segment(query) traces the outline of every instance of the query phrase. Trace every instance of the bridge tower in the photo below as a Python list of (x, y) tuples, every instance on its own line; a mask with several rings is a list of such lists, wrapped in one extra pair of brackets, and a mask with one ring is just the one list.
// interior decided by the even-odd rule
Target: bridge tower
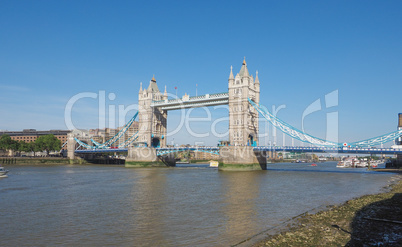
[(150, 81), (148, 88), (142, 88), (142, 84), (141, 82), (139, 93), (139, 137), (138, 141), (146, 143), (148, 147), (166, 147), (166, 141), (167, 111), (160, 110), (156, 107), (151, 107), (151, 101), (159, 101), (167, 99), (167, 92), (165, 86), (165, 92), (162, 94), (159, 90), (154, 76)]
[[(398, 116), (398, 130), (401, 130), (402, 128), (402, 113), (399, 113)], [(397, 165), (400, 167), (402, 167), (402, 155), (400, 154), (398, 154), (397, 157)], [(401, 136), (395, 140), (395, 144), (399, 146), (400, 144), (402, 147), (402, 136)]]
[(257, 71), (255, 80), (249, 73), (245, 59), (238, 74), (234, 78), (232, 66), (229, 77), (228, 82), (229, 128), (229, 138), (230, 146), (225, 146), (220, 148), (220, 158), (222, 163), (219, 166), (219, 170), (265, 170), (267, 153), (253, 150), (253, 146), (258, 146), (258, 111), (249, 103), (248, 98), (249, 98), (258, 104), (260, 99), (260, 84)]
[(257, 110), (249, 104), (248, 97), (258, 104), (260, 99), (260, 84), (257, 70), (255, 80), (249, 73), (245, 59), (239, 72), (234, 78), (233, 74), (232, 67), (230, 73), (228, 81), (229, 105), (229, 141), (232, 146), (258, 146), (258, 118), (259, 116)]
[[(398, 116), (398, 130), (401, 130), (402, 128), (402, 113), (399, 113)], [(402, 136), (401, 136), (395, 140), (395, 144), (398, 145), (402, 145)]]

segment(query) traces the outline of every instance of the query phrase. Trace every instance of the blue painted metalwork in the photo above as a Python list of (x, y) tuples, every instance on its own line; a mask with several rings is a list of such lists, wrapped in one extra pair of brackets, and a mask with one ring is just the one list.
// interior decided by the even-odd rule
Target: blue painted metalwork
[(396, 131), (376, 137), (361, 141), (349, 143), (348, 146), (355, 147), (371, 147), (385, 143), (392, 141), (393, 141), (398, 138), (402, 135), (402, 129)]
[(402, 154), (402, 149), (390, 148), (376, 148), (342, 147), (297, 147), (287, 146), (283, 147), (279, 146), (265, 146), (267, 147), (259, 146), (261, 147), (256, 147), (252, 150), (259, 151), (272, 151), (279, 152), (277, 151), (290, 152), (298, 152), (321, 153), (338, 153), (359, 154)]
[(273, 124), (273, 126), (277, 127), (278, 128), (284, 133), (295, 139), (302, 141), (302, 142), (311, 143), (315, 145), (321, 146), (334, 147), (339, 146), (339, 144), (335, 142), (328, 141), (315, 137), (304, 132), (290, 125), (278, 118), (270, 112), (268, 110), (265, 106), (258, 104), (254, 103), (249, 97), (248, 100), (253, 107), (267, 120)]
[(118, 146), (119, 148), (126, 147), (128, 146), (136, 140), (137, 140), (139, 136), (135, 136), (137, 135), (139, 131), (138, 131), (128, 139), (122, 144)]
[(278, 118), (270, 112), (269, 112), (265, 106), (257, 104), (250, 99), (248, 99), (251, 105), (267, 120), (284, 133), (295, 139), (318, 146), (329, 147), (341, 147), (345, 146), (356, 147), (372, 147), (376, 145), (383, 144), (394, 140), (402, 135), (402, 129), (380, 136), (361, 141), (349, 143), (338, 143), (325, 140), (315, 137), (300, 130), (290, 125)]
[(92, 139), (90, 139), (92, 143), (94, 143), (96, 147), (98, 147), (102, 145), (102, 144), (97, 142), (91, 138)]
[[(138, 131), (135, 133), (128, 139), (123, 143), (118, 146), (119, 148), (123, 147), (127, 147), (129, 145), (137, 139), (138, 139), (138, 136), (135, 135), (137, 135), (139, 131)], [(101, 146), (103, 145), (97, 142), (92, 139), (90, 139), (92, 143), (94, 143), (96, 148), (101, 148), (106, 149), (110, 147), (108, 146)]]
[(128, 152), (128, 149), (124, 148), (116, 149), (110, 148), (112, 149), (94, 149), (80, 150), (76, 150), (75, 153), (79, 154), (83, 154), (100, 153), (106, 153), (123, 152)]
[(81, 145), (79, 147), (78, 148), (81, 146), (82, 146), (88, 149), (93, 149), (94, 147), (87, 144), (81, 141), (76, 138), (74, 138), (77, 143)]
[[(317, 153), (337, 153), (360, 154), (386, 154), (391, 155), (398, 154), (402, 154), (402, 149), (392, 148), (372, 148), (350, 147), (308, 147), (286, 146), (285, 147), (279, 146), (262, 146), (258, 147), (254, 147), (253, 150), (255, 151), (294, 152)], [(219, 155), (219, 147), (177, 147), (173, 148), (156, 148), (157, 156), (165, 155), (171, 153), (189, 151), (210, 153), (214, 154)], [(81, 153), (105, 153), (122, 152), (126, 152), (129, 150), (126, 148), (97, 149), (93, 149), (83, 150), (77, 150), (74, 152), (78, 154)]]
[[(105, 143), (101, 144), (94, 142), (95, 146), (97, 147), (95, 148), (107, 148), (109, 147), (121, 138), (121, 136), (125, 134), (125, 133), (128, 129), (133, 123), (134, 122), (136, 117), (138, 116), (139, 112), (137, 112), (126, 124), (117, 134), (107, 141)], [(97, 145), (95, 144), (99, 144), (100, 145)]]

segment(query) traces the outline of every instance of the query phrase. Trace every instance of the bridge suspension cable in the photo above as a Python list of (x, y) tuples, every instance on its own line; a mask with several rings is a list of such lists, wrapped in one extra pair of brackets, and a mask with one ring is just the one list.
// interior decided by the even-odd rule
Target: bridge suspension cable
[(137, 135), (139, 131), (138, 131), (135, 133), (123, 143), (118, 146), (118, 148), (123, 148), (128, 146), (133, 142), (138, 139), (138, 135)]
[[(313, 144), (318, 146), (333, 147), (339, 147), (344, 146), (344, 144), (325, 140), (315, 137), (300, 130), (290, 125), (278, 118), (270, 112), (269, 112), (265, 106), (257, 104), (250, 99), (248, 99), (250, 103), (262, 116), (276, 127), (286, 134), (295, 139), (305, 142)], [(361, 141), (349, 143), (345, 144), (348, 146), (355, 147), (372, 147), (376, 145), (383, 144), (394, 140), (402, 135), (402, 130), (398, 130), (393, 132), (376, 137)]]
[(265, 106), (258, 104), (258, 105), (249, 98), (250, 99), (248, 99), (250, 103), (263, 117), (271, 123), (277, 128), (278, 128), (283, 132), (291, 137), (301, 141), (304, 142), (313, 144), (319, 146), (334, 147), (339, 146), (339, 143), (329, 141), (318, 138), (304, 132), (290, 125), (278, 118), (268, 110)]
[[(113, 144), (120, 139), (122, 135), (124, 135), (126, 131), (130, 128), (133, 123), (139, 112), (137, 112), (126, 124), (118, 133), (107, 141), (105, 143), (101, 144), (91, 139), (91, 140), (95, 145), (96, 148), (108, 148)], [(134, 134), (134, 135), (138, 133), (138, 132)]]
[(356, 142), (349, 143), (348, 145), (352, 146), (353, 147), (372, 147), (376, 145), (383, 144), (394, 140), (402, 135), (402, 129), (401, 129), (384, 135), (372, 138), (369, 139)]
[(100, 144), (102, 143), (97, 142), (91, 138), (92, 139), (90, 139), (93, 144), (97, 147), (98, 147), (103, 144)]
[(95, 147), (88, 145), (90, 144), (87, 144), (83, 142), (76, 138), (74, 138), (77, 143), (81, 145), (77, 148), (77, 149), (82, 146), (88, 149), (92, 149)]

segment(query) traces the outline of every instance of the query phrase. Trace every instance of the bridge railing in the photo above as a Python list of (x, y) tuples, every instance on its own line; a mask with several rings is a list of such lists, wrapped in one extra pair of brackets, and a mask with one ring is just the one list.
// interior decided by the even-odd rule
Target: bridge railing
[(199, 96), (195, 96), (189, 97), (189, 99), (188, 100), (184, 100), (181, 98), (173, 99), (169, 99), (157, 101), (153, 101), (151, 105), (154, 106), (159, 106), (173, 104), (178, 104), (190, 102), (194, 101), (198, 101), (214, 99), (227, 98), (229, 94), (227, 93), (229, 92), (223, 92), (225, 93), (220, 93), (208, 94)]
[(286, 146), (260, 146), (254, 148), (254, 150), (265, 151), (282, 151), (287, 152), (285, 151), (292, 152), (312, 152), (312, 153), (316, 152), (341, 153), (360, 153), (371, 154), (369, 153), (378, 154), (382, 154), (380, 153), (389, 154), (402, 154), (402, 149), (394, 148), (369, 148), (347, 147), (308, 147)]
[(224, 93), (219, 93), (211, 94), (210, 93), (209, 98), (215, 98), (228, 97), (229, 95), (229, 93), (227, 92), (222, 92)]

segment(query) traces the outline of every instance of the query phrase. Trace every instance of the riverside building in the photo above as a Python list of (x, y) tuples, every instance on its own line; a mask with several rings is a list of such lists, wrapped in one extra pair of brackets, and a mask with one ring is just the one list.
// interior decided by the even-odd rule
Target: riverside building
[[(38, 131), (35, 129), (25, 129), (22, 131), (0, 131), (0, 136), (5, 134), (10, 136), (12, 140), (19, 141), (23, 141), (29, 143), (29, 142), (33, 142), (39, 137), (45, 135), (53, 134), (56, 138), (60, 140), (62, 145), (67, 142), (67, 134), (71, 132), (68, 130), (54, 130), (42, 131)], [(67, 145), (63, 145), (65, 146), (61, 149), (63, 150), (67, 150)]]

